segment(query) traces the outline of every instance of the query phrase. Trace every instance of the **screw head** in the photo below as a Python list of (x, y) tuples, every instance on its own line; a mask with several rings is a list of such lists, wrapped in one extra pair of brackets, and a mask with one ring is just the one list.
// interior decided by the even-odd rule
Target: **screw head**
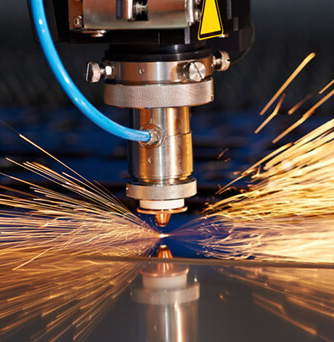
[(199, 9), (195, 9), (194, 12), (194, 18), (195, 22), (199, 22), (201, 18), (201, 10)]
[(111, 78), (113, 76), (114, 72), (114, 66), (106, 64), (104, 68), (105, 78)]
[(188, 63), (187, 63), (184, 68), (184, 75), (194, 82), (199, 82), (203, 80), (205, 78), (206, 74), (206, 68), (204, 64), (200, 62), (196, 61), (192, 61)]
[(73, 23), (76, 28), (81, 28), (83, 25), (83, 17), (80, 15), (73, 18)]
[(88, 64), (87, 62), (86, 75), (86, 81), (90, 83), (96, 83), (100, 81), (103, 71), (102, 71), (100, 66), (98, 63), (94, 62), (89, 62)]
[(215, 70), (220, 71), (225, 71), (229, 69), (230, 65), (230, 58), (228, 53), (224, 51), (217, 51), (213, 57), (213, 63)]

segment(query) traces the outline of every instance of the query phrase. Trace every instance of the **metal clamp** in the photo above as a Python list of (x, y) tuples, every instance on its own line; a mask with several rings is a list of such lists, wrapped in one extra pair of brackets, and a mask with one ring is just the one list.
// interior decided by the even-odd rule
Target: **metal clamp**
[(211, 76), (214, 71), (211, 55), (206, 57), (193, 60), (193, 59), (178, 61), (167, 61), (145, 62), (134, 62), (110, 61), (106, 60), (104, 63), (105, 67), (112, 68), (113, 72), (105, 76), (105, 79), (114, 81), (118, 83), (127, 84), (137, 84), (160, 83), (185, 83), (191, 81), (199, 81)]
[(213, 82), (212, 77), (199, 83), (177, 84), (160, 84), (134, 85), (126, 85), (105, 83), (104, 88), (104, 100), (107, 105), (129, 108), (146, 108), (173, 107), (196, 106), (208, 103), (214, 100), (213, 89)]

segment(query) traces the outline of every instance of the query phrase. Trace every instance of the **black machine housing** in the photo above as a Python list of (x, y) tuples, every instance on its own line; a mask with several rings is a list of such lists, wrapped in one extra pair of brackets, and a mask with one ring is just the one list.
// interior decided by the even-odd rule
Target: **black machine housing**
[[(198, 31), (199, 23), (195, 23), (186, 29), (156, 29), (134, 30), (112, 30), (108, 31), (101, 37), (96, 38), (82, 33), (82, 30), (70, 28), (69, 8), (70, 2), (76, 3), (76, 6), (83, 1), (71, 0), (44, 0), (44, 4), (49, 26), (54, 42), (87, 43), (94, 44), (99, 43), (110, 44), (110, 48), (106, 53), (106, 59), (127, 60), (135, 58), (143, 58), (147, 61), (152, 60), (181, 59), (185, 57), (197, 58), (197, 54), (203, 54), (202, 50), (212, 49), (213, 50), (222, 50), (228, 52), (231, 58), (231, 62), (238, 59), (247, 52), (251, 48), (254, 37), (254, 28), (252, 24), (250, 0), (216, 0), (219, 7), (224, 30), (224, 37), (202, 40), (198, 40)], [(203, 0), (198, 4), (203, 7)], [(141, 20), (148, 20), (144, 16)]]

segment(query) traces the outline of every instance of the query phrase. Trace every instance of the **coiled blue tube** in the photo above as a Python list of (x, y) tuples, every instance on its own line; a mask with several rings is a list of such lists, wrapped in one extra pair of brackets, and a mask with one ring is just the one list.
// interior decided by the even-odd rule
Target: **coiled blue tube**
[(32, 14), (38, 37), (46, 58), (55, 76), (65, 92), (78, 109), (97, 125), (107, 131), (119, 137), (134, 141), (141, 141), (146, 142), (150, 140), (150, 134), (148, 131), (144, 131), (128, 128), (116, 123), (105, 116), (90, 103), (78, 89), (68, 74), (55, 48), (48, 26), (44, 8), (43, 0), (31, 0), (31, 4)]

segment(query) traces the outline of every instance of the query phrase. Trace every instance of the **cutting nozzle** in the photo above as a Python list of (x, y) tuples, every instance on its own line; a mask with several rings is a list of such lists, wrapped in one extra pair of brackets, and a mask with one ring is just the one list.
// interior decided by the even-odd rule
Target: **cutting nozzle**
[(168, 224), (171, 217), (171, 213), (166, 212), (162, 211), (161, 212), (161, 213), (156, 214), (155, 217), (156, 222), (159, 227), (164, 227)]
[(186, 211), (188, 207), (184, 206), (179, 207), (181, 208), (169, 209), (160, 209), (156, 210), (152, 209), (144, 209), (140, 207), (137, 208), (137, 212), (144, 214), (154, 215), (156, 222), (159, 227), (165, 227), (169, 222), (172, 214), (181, 213)]

